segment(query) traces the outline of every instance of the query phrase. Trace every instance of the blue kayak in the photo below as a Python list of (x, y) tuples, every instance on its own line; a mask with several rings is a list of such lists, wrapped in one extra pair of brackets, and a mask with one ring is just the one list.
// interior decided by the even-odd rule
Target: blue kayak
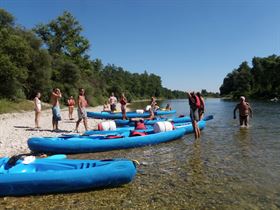
[[(191, 122), (191, 118), (188, 116), (182, 116), (184, 117), (167, 118), (157, 118), (153, 120), (144, 120), (144, 124), (147, 125), (154, 125), (156, 122), (167, 121), (175, 123), (180, 123)], [(132, 126), (134, 125), (134, 121), (128, 120), (116, 119), (115, 122), (117, 126), (125, 126), (127, 125)], [(207, 121), (213, 119), (213, 115), (208, 115), (203, 118), (204, 121)]]
[[(87, 117), (91, 118), (100, 119), (122, 119), (122, 113), (120, 112), (87, 112)], [(133, 112), (126, 112), (127, 119), (128, 118), (147, 118), (151, 115), (150, 114), (149, 112), (138, 113), (135, 111)], [(175, 114), (176, 112), (176, 110), (158, 110), (154, 112), (155, 116), (167, 115), (171, 114)]]
[(134, 161), (123, 159), (97, 160), (80, 160), (43, 158), (37, 159), (30, 163), (24, 163), (20, 160), (13, 164), (9, 163), (9, 158), (0, 158), (0, 196), (14, 196), (23, 195), (40, 194), (64, 192), (72, 192), (95, 188), (119, 186), (120, 185), (126, 184), (132, 181), (136, 174), (136, 169)]
[(28, 139), (28, 146), (30, 150), (39, 152), (62, 153), (78, 153), (97, 152), (138, 147), (162, 143), (170, 141), (181, 138), (185, 132), (185, 128), (181, 128), (173, 130), (164, 132), (155, 133), (151, 132), (146, 135), (142, 136), (130, 136), (131, 131), (125, 131), (121, 133), (113, 133), (104, 135), (100, 134), (88, 136), (72, 136), (48, 137), (32, 137)]
[[(118, 135), (125, 132), (126, 131), (131, 131), (135, 130), (135, 127), (133, 126), (126, 126), (124, 127), (117, 127), (116, 130), (101, 131), (99, 130), (91, 130), (87, 131), (83, 134), (84, 136), (99, 135)], [(184, 128), (185, 130), (185, 134), (188, 134), (193, 132), (192, 122), (183, 122), (181, 123), (174, 123), (174, 127), (177, 128)], [(135, 131), (142, 132), (147, 132), (149, 133), (153, 131), (153, 126), (151, 125), (146, 125), (146, 129), (144, 130), (137, 130)], [(204, 120), (198, 122), (198, 127), (199, 125), (200, 130), (204, 129), (206, 125), (206, 121)], [(67, 134), (63, 136), (69, 136), (71, 137), (76, 136), (78, 137), (80, 135), (71, 135), (73, 134), (67, 135)]]

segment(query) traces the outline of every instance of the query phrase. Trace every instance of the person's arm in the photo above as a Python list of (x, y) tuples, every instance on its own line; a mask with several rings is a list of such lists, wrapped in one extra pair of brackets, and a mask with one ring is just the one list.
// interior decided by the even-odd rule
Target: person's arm
[(250, 105), (248, 103), (249, 114), (252, 119), (253, 113), (253, 112)]
[(61, 98), (62, 96), (62, 95), (59, 89), (58, 90), (57, 92), (59, 93), (52, 92), (52, 94), (54, 97)]
[(60, 89), (58, 89), (58, 95), (57, 93), (59, 99), (60, 97), (61, 99), (62, 95)]
[(238, 108), (239, 104), (237, 104), (234, 110), (233, 117), (235, 120), (236, 118), (236, 111)]

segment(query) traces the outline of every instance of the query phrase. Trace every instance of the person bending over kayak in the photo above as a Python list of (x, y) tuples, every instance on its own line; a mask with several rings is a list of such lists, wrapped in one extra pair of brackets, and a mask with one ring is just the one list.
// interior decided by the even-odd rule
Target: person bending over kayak
[(198, 110), (200, 107), (200, 101), (197, 95), (196, 96), (194, 92), (188, 93), (187, 91), (189, 101), (190, 111), (190, 118), (191, 118), (194, 131), (195, 135), (195, 139), (200, 138), (200, 130), (197, 123), (199, 120), (199, 115)]
[(198, 93), (196, 94), (198, 97), (200, 101), (200, 107), (198, 109), (199, 116), (199, 120), (202, 120), (205, 112), (205, 104), (204, 99), (201, 94), (200, 92), (196, 92)]
[(234, 119), (236, 119), (236, 111), (238, 108), (239, 112), (239, 117), (240, 125), (241, 127), (244, 123), (245, 126), (248, 126), (249, 118), (250, 115), (252, 119), (252, 110), (249, 103), (245, 101), (245, 97), (243, 96), (241, 96), (240, 99), (240, 103), (238, 103), (234, 109)]

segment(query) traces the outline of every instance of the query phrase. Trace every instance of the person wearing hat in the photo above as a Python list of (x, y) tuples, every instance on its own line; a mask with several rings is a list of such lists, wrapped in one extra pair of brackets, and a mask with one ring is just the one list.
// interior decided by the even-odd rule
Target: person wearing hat
[(236, 119), (236, 111), (238, 108), (239, 112), (239, 117), (240, 125), (241, 127), (244, 123), (245, 126), (248, 126), (249, 118), (249, 116), (252, 117), (252, 110), (249, 103), (245, 101), (245, 97), (243, 96), (241, 96), (240, 99), (240, 103), (237, 104), (234, 110), (234, 119)]

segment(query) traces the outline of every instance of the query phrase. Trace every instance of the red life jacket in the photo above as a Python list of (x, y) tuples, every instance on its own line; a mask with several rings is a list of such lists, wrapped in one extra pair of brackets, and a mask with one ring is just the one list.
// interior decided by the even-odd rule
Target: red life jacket
[(135, 130), (143, 130), (147, 129), (144, 123), (145, 122), (136, 122), (135, 125), (136, 123), (135, 128)]
[(148, 135), (144, 132), (132, 131), (130, 132), (130, 136), (143, 136)]
[(195, 96), (195, 104), (197, 108), (200, 108), (201, 107), (201, 103), (200, 99), (196, 94)]

